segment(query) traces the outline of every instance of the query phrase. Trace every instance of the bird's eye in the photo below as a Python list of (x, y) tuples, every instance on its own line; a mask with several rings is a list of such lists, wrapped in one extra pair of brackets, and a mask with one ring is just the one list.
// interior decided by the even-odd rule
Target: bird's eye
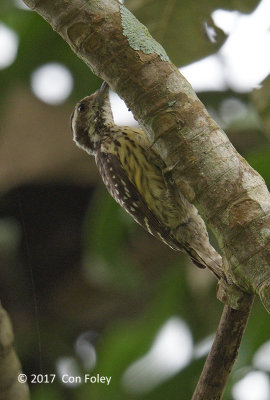
[(80, 112), (84, 112), (86, 109), (86, 104), (85, 103), (81, 103), (80, 105), (79, 103), (78, 110)]

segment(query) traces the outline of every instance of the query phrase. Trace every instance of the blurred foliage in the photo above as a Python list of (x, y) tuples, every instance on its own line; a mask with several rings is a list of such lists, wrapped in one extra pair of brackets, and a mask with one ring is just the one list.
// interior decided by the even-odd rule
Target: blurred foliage
[[(16, 60), (10, 67), (1, 71), (0, 78), (1, 92), (9, 90), (11, 85), (16, 85), (20, 82), (25, 82), (29, 84), (31, 73), (38, 67), (46, 63), (55, 61), (67, 65), (73, 74), (75, 81), (74, 90), (72, 95), (73, 100), (84, 96), (95, 90), (101, 82), (90, 70), (70, 49), (60, 36), (56, 34), (48, 24), (36, 13), (14, 7), (14, 2), (9, 0), (2, 0), (0, 14), (1, 21), (14, 30), (18, 34), (20, 42), (19, 48)], [(3, 96), (1, 96), (1, 101), (4, 101)]]
[[(17, 8), (11, 0), (2, 0), (0, 6), (0, 20), (15, 31), (19, 38), (19, 48), (16, 60), (11, 66), (0, 71), (1, 98), (0, 103), (1, 128), (0, 132), (0, 186), (3, 194), (0, 200), (0, 298), (13, 320), (16, 338), (16, 345), (24, 370), (28, 375), (32, 373), (56, 373), (63, 357), (71, 357), (80, 375), (86, 373), (112, 376), (111, 385), (87, 384), (72, 387), (60, 383), (31, 385), (32, 400), (85, 399), (190, 399), (205, 359), (193, 357), (187, 366), (145, 394), (128, 393), (122, 383), (122, 375), (130, 365), (148, 352), (161, 327), (174, 315), (188, 324), (195, 346), (215, 331), (223, 307), (215, 298), (215, 281), (207, 272), (196, 269), (184, 255), (175, 253), (151, 237), (132, 221), (107, 194), (97, 178), (95, 167), (88, 157), (73, 146), (69, 126), (69, 117), (75, 101), (95, 90), (100, 82), (44, 20), (34, 13)], [(149, 1), (128, 0), (127, 4), (163, 45), (174, 62), (183, 65), (216, 52), (226, 38), (217, 28), (217, 42), (213, 44), (207, 39), (203, 26), (205, 22), (212, 26), (211, 13), (216, 8), (236, 9), (249, 13), (258, 2), (239, 0), (209, 0), (205, 2)], [(200, 93), (200, 97), (212, 115), (223, 127), (237, 149), (270, 184), (269, 155), (269, 77), (259, 90), (255, 90), (251, 95), (231, 92)], [(62, 63), (70, 69), (74, 79), (74, 87), (71, 97), (62, 105), (56, 107), (43, 104), (33, 96), (29, 85), (31, 74), (38, 66), (52, 61)], [(254, 306), (237, 361), (223, 400), (231, 400), (231, 386), (252, 366), (254, 353), (269, 337), (268, 316), (258, 300)], [(93, 370), (89, 370), (82, 355), (76, 349), (77, 338), (87, 334), (88, 344), (96, 347), (97, 363)], [(242, 112), (235, 113), (236, 108)]]
[[(237, 10), (246, 13), (250, 13), (257, 4), (256, 0), (243, 1), (241, 0), (209, 0), (206, 2), (199, 2), (195, 0), (174, 1), (170, 0), (164, 6), (164, 1), (160, 0), (141, 1), (139, 0), (127, 0), (125, 4), (148, 29), (155, 39), (163, 45), (172, 61), (178, 66), (182, 66), (204, 57), (217, 51), (226, 38), (223, 31), (216, 27), (211, 17), (211, 13), (216, 9)], [(215, 29), (216, 33), (215, 44), (211, 43), (207, 38), (205, 24)]]
[(265, 132), (269, 139), (270, 131), (270, 77), (268, 74), (268, 77), (263, 81), (261, 86), (260, 88), (253, 91), (252, 96), (251, 98), (259, 114), (262, 126)]

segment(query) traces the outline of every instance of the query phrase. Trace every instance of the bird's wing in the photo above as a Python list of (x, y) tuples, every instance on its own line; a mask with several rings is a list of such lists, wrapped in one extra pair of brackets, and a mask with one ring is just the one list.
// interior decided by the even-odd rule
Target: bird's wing
[(96, 159), (96, 163), (106, 187), (111, 195), (134, 219), (138, 223), (154, 236), (161, 240), (175, 250), (184, 250), (183, 246), (174, 239), (170, 234), (169, 229), (163, 226), (146, 204), (143, 198), (127, 175), (121, 163), (115, 155), (102, 152), (97, 152)]

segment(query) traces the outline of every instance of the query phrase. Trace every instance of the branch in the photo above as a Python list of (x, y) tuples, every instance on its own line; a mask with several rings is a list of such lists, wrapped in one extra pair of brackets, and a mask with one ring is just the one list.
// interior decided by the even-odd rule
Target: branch
[(241, 341), (249, 316), (253, 301), (253, 296), (250, 296), (249, 301), (245, 310), (234, 310), (225, 304), (213, 345), (205, 363), (202, 373), (192, 398), (192, 400), (217, 400), (221, 399), (229, 376), (237, 356)]
[(11, 323), (7, 313), (2, 307), (0, 302), (0, 400), (29, 400), (29, 392), (28, 387), (26, 383), (19, 383), (18, 376), (21, 372), (21, 368), (20, 363), (13, 347), (14, 336)]
[(266, 308), (270, 312), (270, 196), (263, 180), (236, 151), (227, 137), (209, 115), (189, 84), (168, 58), (163, 48), (151, 37), (146, 29), (125, 7), (115, 0), (103, 0), (95, 1), (73, 0), (68, 2), (64, 0), (23, 0), (28, 6), (43, 16), (71, 47), (74, 52), (98, 75), (108, 82), (113, 89), (122, 97), (148, 135), (149, 139), (172, 172), (175, 183), (185, 197), (197, 206), (202, 216), (218, 236), (220, 246), (228, 261), (225, 272), (228, 280), (247, 293), (258, 293)]

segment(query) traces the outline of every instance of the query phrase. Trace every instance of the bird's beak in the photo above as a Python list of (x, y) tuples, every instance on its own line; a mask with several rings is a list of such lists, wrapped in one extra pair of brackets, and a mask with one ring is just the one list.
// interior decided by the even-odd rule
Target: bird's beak
[(109, 86), (107, 82), (103, 81), (103, 82), (99, 90), (99, 92), (105, 93), (109, 91)]
[(100, 107), (102, 107), (104, 104), (109, 98), (109, 88), (110, 88), (108, 84), (104, 81), (101, 86), (100, 89), (96, 92), (96, 96), (95, 101), (98, 105)]

